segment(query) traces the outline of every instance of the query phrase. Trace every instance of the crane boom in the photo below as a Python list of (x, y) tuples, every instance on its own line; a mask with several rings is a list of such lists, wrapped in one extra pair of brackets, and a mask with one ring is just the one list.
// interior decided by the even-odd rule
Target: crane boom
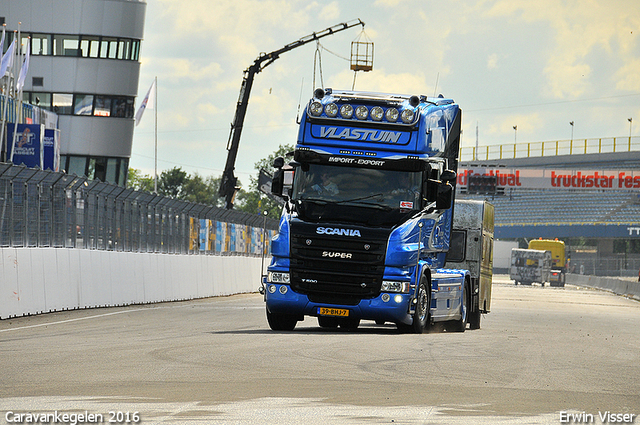
[(231, 129), (227, 145), (228, 154), (224, 172), (221, 179), (219, 191), (219, 196), (224, 196), (227, 209), (233, 209), (233, 201), (236, 190), (237, 179), (234, 174), (235, 165), (243, 124), (247, 110), (248, 102), (255, 75), (279, 58), (280, 54), (284, 53), (313, 41), (359, 25), (364, 27), (365, 23), (359, 19), (335, 25), (319, 32), (315, 32), (291, 43), (286, 45), (280, 49), (269, 53), (262, 53), (254, 62), (251, 66), (244, 71), (243, 75), (243, 79), (237, 104), (234, 119), (231, 125)]

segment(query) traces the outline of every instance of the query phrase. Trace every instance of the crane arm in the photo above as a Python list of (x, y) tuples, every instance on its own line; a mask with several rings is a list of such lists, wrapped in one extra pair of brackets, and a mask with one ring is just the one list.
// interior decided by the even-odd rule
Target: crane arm
[(231, 125), (231, 129), (227, 145), (228, 154), (224, 172), (221, 179), (219, 191), (219, 196), (225, 197), (226, 209), (232, 209), (234, 197), (237, 189), (237, 179), (234, 174), (235, 165), (243, 124), (246, 114), (249, 98), (255, 75), (279, 58), (281, 54), (316, 40), (359, 25), (363, 27), (365, 24), (359, 19), (335, 25), (317, 33), (315, 32), (285, 46), (280, 49), (270, 53), (262, 53), (254, 62), (251, 66), (244, 71), (243, 79), (237, 104), (234, 119)]

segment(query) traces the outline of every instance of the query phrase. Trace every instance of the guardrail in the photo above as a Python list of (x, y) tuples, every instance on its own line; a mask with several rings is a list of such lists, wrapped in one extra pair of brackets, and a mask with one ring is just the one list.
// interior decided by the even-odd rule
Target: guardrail
[(269, 243), (277, 228), (279, 222), (272, 218), (173, 199), (146, 192), (137, 191), (79, 176), (28, 168), (0, 162), (0, 247), (52, 247), (79, 248), (110, 251), (185, 254), (257, 255), (269, 251)]
[(640, 151), (640, 137), (611, 137), (607, 138), (582, 139), (536, 142), (480, 146), (476, 149), (475, 147), (460, 147), (459, 157), (461, 161), (479, 161), (501, 159), (508, 159), (551, 156), (579, 154), (609, 153), (635, 151)]

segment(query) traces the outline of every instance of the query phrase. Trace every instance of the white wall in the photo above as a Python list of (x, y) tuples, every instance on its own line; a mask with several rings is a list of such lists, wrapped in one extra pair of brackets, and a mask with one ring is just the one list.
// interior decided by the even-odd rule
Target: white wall
[(72, 309), (184, 300), (240, 293), (255, 292), (260, 284), (261, 259), (257, 257), (153, 254), (57, 248), (0, 248), (0, 319), (11, 317)]

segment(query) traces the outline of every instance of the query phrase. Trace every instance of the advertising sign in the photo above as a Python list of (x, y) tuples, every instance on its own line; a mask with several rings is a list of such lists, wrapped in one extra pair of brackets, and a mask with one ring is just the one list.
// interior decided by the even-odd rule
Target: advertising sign
[(36, 124), (21, 124), (13, 125), (9, 124), (7, 127), (7, 148), (8, 146), (7, 156), (14, 165), (24, 165), (30, 168), (38, 167), (44, 169), (44, 125)]
[(467, 188), (470, 178), (477, 176), (496, 176), (496, 188), (550, 189), (620, 190), (631, 189), (640, 189), (640, 171), (636, 170), (551, 169), (513, 168), (500, 167), (459, 167), (457, 185), (462, 188)]
[(43, 144), (44, 148), (44, 164), (43, 169), (55, 171), (60, 171), (60, 130), (56, 129), (45, 129), (44, 132)]

